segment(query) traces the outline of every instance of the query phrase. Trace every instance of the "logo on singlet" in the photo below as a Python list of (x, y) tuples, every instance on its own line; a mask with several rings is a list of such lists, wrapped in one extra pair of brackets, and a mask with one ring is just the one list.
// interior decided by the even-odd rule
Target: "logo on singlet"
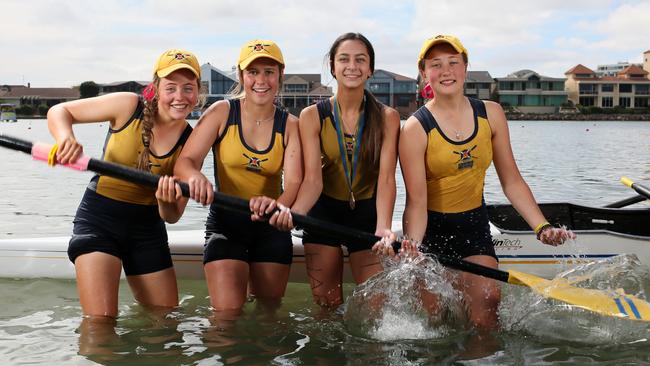
[(261, 165), (263, 165), (260, 163), (267, 161), (268, 159), (269, 158), (261, 159), (255, 156), (251, 157), (244, 153), (243, 156), (247, 158), (248, 162), (243, 165), (246, 165), (246, 170), (255, 172), (259, 172), (263, 169)]
[(477, 158), (471, 155), (472, 151), (478, 146), (476, 145), (472, 146), (474, 147), (468, 149), (464, 149), (459, 152), (460, 151), (453, 151), (453, 153), (459, 155), (459, 159), (457, 162), (456, 161), (458, 170), (460, 170), (473, 167), (474, 160), (473, 159)]

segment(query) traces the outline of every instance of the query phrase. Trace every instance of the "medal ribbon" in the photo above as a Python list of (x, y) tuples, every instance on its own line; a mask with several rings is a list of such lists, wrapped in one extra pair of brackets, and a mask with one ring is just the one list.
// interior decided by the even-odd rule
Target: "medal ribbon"
[(340, 115), (340, 107), (335, 96), (333, 100), (334, 108), (334, 113), (333, 113), (335, 128), (337, 133), (339, 148), (348, 187), (351, 194), (353, 194), (352, 185), (356, 172), (361, 145), (361, 138), (365, 122), (364, 112), (361, 113), (357, 122), (357, 128), (351, 169), (348, 169), (347, 158), (347, 152), (344, 146), (344, 138), (343, 133), (342, 118)]

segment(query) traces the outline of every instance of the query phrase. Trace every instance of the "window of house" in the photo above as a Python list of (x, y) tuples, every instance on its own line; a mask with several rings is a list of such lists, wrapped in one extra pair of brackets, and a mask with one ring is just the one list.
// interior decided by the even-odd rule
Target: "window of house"
[(635, 85), (635, 94), (640, 95), (646, 95), (650, 94), (650, 85), (646, 84), (639, 84)]
[(619, 106), (623, 107), (624, 108), (629, 108), (631, 104), (631, 98), (627, 97), (620, 97), (619, 100)]
[(592, 94), (595, 92), (596, 86), (593, 84), (580, 84), (579, 87), (579, 92), (582, 94)]
[(602, 84), (601, 87), (601, 92), (613, 92), (614, 90), (614, 84)]
[(579, 100), (579, 104), (586, 107), (590, 106), (594, 106), (595, 102), (594, 97), (580, 97)]
[(631, 93), (632, 91), (632, 84), (620, 84), (619, 87), (619, 92), (622, 93)]
[(602, 107), (605, 108), (609, 108), (613, 107), (613, 97), (603, 97), (602, 100)]
[(401, 107), (408, 107), (411, 102), (412, 100), (413, 102), (413, 97), (408, 95), (400, 95), (396, 96), (396, 106)]
[(371, 92), (376, 93), (389, 93), (390, 91), (390, 84), (388, 83), (382, 83), (372, 82), (374, 83), (369, 83), (368, 87)]
[(634, 101), (634, 107), (637, 108), (647, 108), (649, 105), (649, 98), (647, 97), (640, 97), (642, 98), (637, 97)]

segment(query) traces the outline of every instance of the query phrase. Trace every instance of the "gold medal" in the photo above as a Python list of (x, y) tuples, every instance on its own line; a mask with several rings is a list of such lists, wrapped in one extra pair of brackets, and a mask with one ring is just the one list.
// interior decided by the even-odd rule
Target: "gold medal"
[(355, 200), (354, 195), (352, 191), (350, 191), (349, 204), (351, 210), (354, 210), (355, 208)]

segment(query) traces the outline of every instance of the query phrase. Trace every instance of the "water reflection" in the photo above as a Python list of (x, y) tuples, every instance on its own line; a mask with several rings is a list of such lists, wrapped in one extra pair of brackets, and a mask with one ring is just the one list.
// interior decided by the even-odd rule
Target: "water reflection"
[(176, 358), (182, 354), (182, 349), (176, 346), (182, 344), (183, 334), (177, 329), (179, 324), (177, 310), (158, 308), (146, 308), (135, 305), (131, 313), (122, 315), (117, 320), (109, 317), (93, 316), (84, 316), (78, 329), (79, 337), (79, 349), (78, 354), (103, 365), (122, 365), (127, 360), (136, 355), (142, 360), (162, 358)]

